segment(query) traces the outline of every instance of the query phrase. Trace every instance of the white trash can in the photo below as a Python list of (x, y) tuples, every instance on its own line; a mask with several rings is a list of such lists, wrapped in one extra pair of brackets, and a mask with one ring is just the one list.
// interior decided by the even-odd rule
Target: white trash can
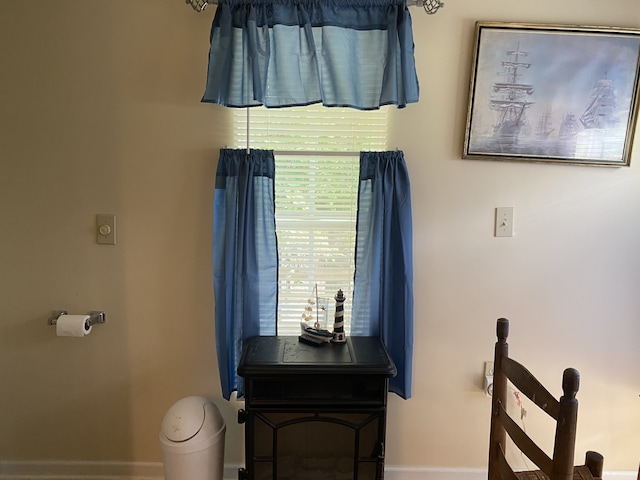
[(209, 398), (201, 396), (194, 396), (184, 398), (175, 403), (167, 412), (163, 420), (160, 435), (163, 456), (164, 476), (165, 480), (222, 480), (224, 468), (224, 449), (226, 426), (223, 418), (218, 409)]

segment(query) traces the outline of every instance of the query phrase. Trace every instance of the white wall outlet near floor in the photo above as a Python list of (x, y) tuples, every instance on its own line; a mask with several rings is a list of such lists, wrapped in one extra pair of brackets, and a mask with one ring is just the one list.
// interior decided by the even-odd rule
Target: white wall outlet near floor
[(485, 366), (484, 371), (484, 375), (483, 388), (486, 396), (492, 396), (493, 388), (494, 361), (486, 361), (484, 365)]
[(495, 213), (495, 237), (513, 237), (513, 217), (514, 207), (497, 207)]
[(116, 245), (116, 219), (115, 215), (109, 214), (98, 214), (96, 217), (96, 240), (98, 244), (112, 245)]

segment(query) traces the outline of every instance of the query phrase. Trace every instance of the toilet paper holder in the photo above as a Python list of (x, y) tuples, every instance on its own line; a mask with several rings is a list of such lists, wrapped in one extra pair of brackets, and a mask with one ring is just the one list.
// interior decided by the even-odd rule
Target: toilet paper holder
[[(106, 319), (106, 314), (101, 311), (92, 311), (89, 313), (89, 317), (88, 324), (91, 326), (97, 323), (105, 323)], [(48, 320), (47, 325), (55, 326), (59, 317), (63, 315), (69, 314), (66, 310), (54, 310)]]

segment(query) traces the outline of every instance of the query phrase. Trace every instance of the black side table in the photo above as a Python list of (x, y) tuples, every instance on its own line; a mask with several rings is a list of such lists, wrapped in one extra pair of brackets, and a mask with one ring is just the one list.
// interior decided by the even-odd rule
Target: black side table
[(246, 468), (239, 471), (239, 480), (312, 480), (316, 478), (324, 480), (382, 480), (384, 476), (384, 452), (388, 382), (396, 373), (395, 367), (379, 339), (374, 337), (349, 337), (345, 344), (328, 344), (319, 348), (299, 342), (297, 337), (254, 337), (247, 341), (237, 371), (245, 380), (245, 409), (239, 413), (239, 423), (245, 423)]

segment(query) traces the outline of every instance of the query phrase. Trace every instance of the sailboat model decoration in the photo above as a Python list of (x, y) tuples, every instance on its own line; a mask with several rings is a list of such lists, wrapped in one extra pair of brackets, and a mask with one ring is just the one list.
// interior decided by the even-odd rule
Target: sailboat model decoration
[(326, 329), (328, 310), (328, 299), (319, 297), (318, 292), (317, 284), (315, 284), (311, 295), (307, 302), (302, 315), (300, 341), (306, 343), (316, 346), (321, 346), (332, 341), (333, 337), (333, 333)]
[(463, 152), (464, 159), (524, 161), (607, 166), (629, 166), (640, 101), (640, 29), (487, 22), (477, 22)]
[(335, 310), (333, 328), (332, 332), (325, 328), (328, 318), (328, 309), (329, 299), (319, 297), (317, 286), (315, 284), (312, 294), (308, 300), (302, 315), (301, 326), (301, 333), (299, 337), (299, 341), (316, 346), (322, 346), (329, 342), (341, 344), (346, 342), (346, 334), (344, 328), (344, 307), (345, 297), (343, 292), (340, 288), (335, 296)]

